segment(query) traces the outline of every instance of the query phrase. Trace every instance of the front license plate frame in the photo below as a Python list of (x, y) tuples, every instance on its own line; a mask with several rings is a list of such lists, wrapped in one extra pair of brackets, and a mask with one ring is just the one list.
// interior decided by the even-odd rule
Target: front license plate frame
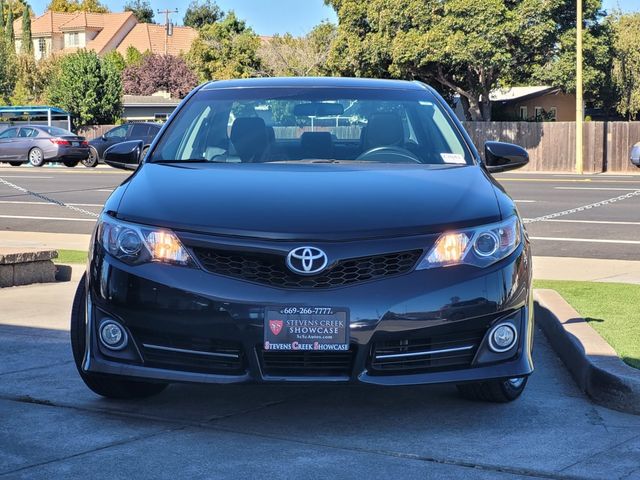
[(263, 348), (267, 351), (313, 351), (330, 352), (348, 351), (350, 339), (349, 320), (349, 309), (341, 307), (284, 305), (265, 306), (263, 334)]

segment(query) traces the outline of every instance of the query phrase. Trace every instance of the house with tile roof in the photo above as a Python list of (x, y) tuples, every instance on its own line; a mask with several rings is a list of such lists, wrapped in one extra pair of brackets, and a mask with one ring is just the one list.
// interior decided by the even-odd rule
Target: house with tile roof
[[(134, 46), (141, 52), (148, 51), (152, 53), (178, 55), (189, 50), (192, 42), (197, 36), (197, 32), (189, 27), (174, 27), (172, 36), (167, 36), (164, 25), (146, 24), (139, 23), (132, 12), (106, 13), (96, 13), (78, 12), (70, 13), (47, 11), (42, 15), (31, 19), (34, 56), (38, 60), (54, 53), (67, 53), (82, 49), (94, 50), (97, 54), (101, 55), (113, 50), (117, 50), (124, 54), (129, 46)], [(14, 26), (16, 52), (21, 50), (22, 19), (15, 19)]]
[(172, 36), (168, 36), (164, 25), (145, 23), (138, 23), (127, 35), (122, 41), (116, 49), (124, 56), (127, 50), (131, 45), (141, 52), (148, 51), (155, 54), (167, 54), (175, 56), (188, 52), (191, 47), (192, 42), (196, 39), (198, 35), (196, 30), (190, 27), (180, 26), (173, 26)]

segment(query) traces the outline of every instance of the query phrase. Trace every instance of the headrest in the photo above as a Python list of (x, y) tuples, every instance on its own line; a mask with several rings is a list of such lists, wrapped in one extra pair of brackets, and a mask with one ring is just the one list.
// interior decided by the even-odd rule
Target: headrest
[(363, 147), (365, 151), (376, 147), (385, 146), (398, 145), (404, 143), (404, 131), (401, 117), (395, 113), (379, 113), (371, 116), (368, 121), (366, 129), (363, 133)]
[(240, 117), (235, 119), (231, 128), (230, 138), (241, 160), (250, 162), (258, 160), (260, 156), (264, 153), (268, 143), (267, 131), (264, 120), (259, 117)]
[(301, 135), (300, 142), (302, 153), (305, 158), (318, 158), (322, 159), (331, 157), (333, 152), (333, 140), (330, 132), (305, 132)]

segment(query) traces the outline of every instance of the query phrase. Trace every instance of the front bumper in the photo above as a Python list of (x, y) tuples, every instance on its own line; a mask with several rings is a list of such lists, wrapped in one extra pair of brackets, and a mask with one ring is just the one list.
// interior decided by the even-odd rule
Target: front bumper
[[(213, 274), (197, 269), (154, 264), (129, 266), (106, 254), (96, 245), (88, 274), (87, 291), (87, 349), (83, 367), (85, 371), (172, 382), (229, 383), (252, 382), (348, 382), (387, 385), (404, 385), (471, 381), (522, 376), (532, 374), (533, 311), (531, 303), (531, 259), (528, 244), (524, 243), (510, 257), (486, 269), (464, 266), (410, 272), (404, 275), (340, 288), (305, 290), (279, 289)], [(325, 353), (323, 358), (313, 354), (270, 352), (266, 355), (262, 348), (265, 309), (267, 305), (293, 305), (347, 307), (350, 313), (350, 352)], [(121, 351), (110, 351), (98, 341), (97, 327), (104, 317), (115, 319), (124, 326), (130, 339), (129, 346)], [(515, 348), (500, 354), (489, 351), (485, 337), (492, 325), (507, 320), (517, 328), (518, 340)], [(383, 347), (401, 352), (438, 351), (443, 353), (419, 355), (406, 362), (395, 359), (385, 364), (376, 353)]]

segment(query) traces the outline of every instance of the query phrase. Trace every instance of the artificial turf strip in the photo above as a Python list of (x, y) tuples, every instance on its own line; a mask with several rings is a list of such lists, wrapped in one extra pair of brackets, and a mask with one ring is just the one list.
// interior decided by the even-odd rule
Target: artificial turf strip
[(556, 290), (570, 305), (586, 319), (589, 323), (615, 350), (623, 361), (632, 367), (640, 369), (640, 285), (612, 283), (569, 281), (535, 280), (533, 288), (543, 288)]
[(58, 264), (83, 264), (87, 262), (88, 252), (79, 250), (58, 250), (58, 257), (52, 261)]

